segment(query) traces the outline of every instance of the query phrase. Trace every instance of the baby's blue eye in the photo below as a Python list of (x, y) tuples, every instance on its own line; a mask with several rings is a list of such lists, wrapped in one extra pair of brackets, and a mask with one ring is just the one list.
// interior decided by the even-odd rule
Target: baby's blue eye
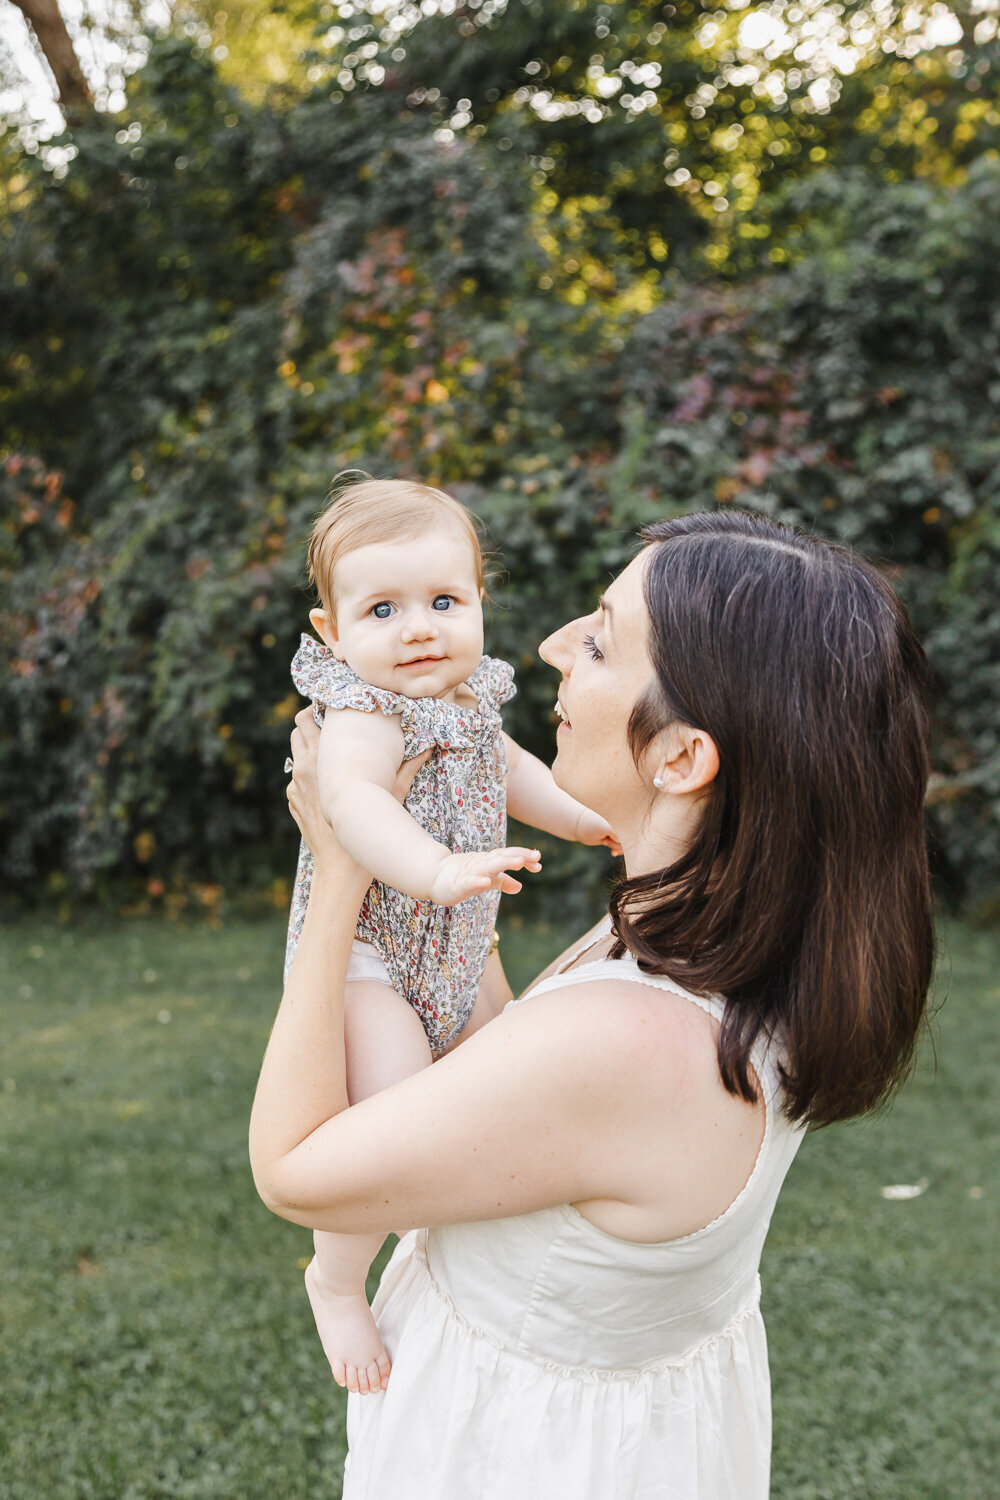
[(432, 608), (441, 611), (445, 611), (449, 609), (454, 601), (451, 596), (445, 595), (440, 595), (435, 597), (432, 603)]
[(380, 602), (374, 606), (371, 612), (376, 618), (383, 619), (388, 619), (392, 613), (392, 606), (386, 602)]

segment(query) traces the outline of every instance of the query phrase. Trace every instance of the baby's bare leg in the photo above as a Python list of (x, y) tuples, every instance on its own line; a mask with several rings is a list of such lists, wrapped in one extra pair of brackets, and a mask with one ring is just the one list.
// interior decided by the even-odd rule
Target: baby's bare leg
[[(315, 1255), (304, 1276), (319, 1335), (336, 1382), (358, 1393), (373, 1393), (385, 1387), (391, 1365), (364, 1294), (367, 1272), (384, 1239), (383, 1235), (354, 1235), (315, 1231), (314, 1236)], [(389, 986), (369, 979), (348, 982), (345, 992), (345, 1042), (349, 1101), (353, 1104), (420, 1070), (431, 1062), (430, 1046), (416, 1012)]]

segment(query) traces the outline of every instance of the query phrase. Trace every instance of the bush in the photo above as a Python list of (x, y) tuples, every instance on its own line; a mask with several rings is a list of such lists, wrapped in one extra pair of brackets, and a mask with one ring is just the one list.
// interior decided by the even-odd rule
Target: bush
[(529, 467), (540, 449), (610, 453), (615, 429), (613, 316), (567, 303), (556, 284), (541, 292), (530, 180), (501, 172), (493, 147), (436, 145), (423, 123), (401, 132), (395, 104), (372, 92), (350, 109), (311, 99), (281, 114), (243, 102), (186, 43), (165, 39), (154, 52), (130, 100), (136, 128), (112, 139), (100, 121), (75, 136), (78, 154), (62, 181), (25, 158), (18, 210), (0, 247), (0, 403), (10, 444), (2, 471), (1, 636), (15, 667), (0, 685), (0, 836), (6, 881), (30, 899), (51, 890), (110, 899), (126, 891), (180, 903), (192, 889), (212, 906), (222, 886), (258, 883), (293, 863), (294, 835), (281, 792), (287, 736), (298, 704), (287, 669), (309, 606), (302, 587), (306, 535), (335, 471), (346, 466), (417, 473), (441, 484)]
[[(790, 207), (813, 223), (794, 268), (736, 289), (685, 286), (639, 324), (623, 354), (622, 439), (612, 464), (540, 470), (520, 493), (482, 497), (478, 504), (502, 540), (512, 574), (504, 598), (513, 608), (498, 632), (507, 650), (519, 649), (525, 619), (542, 636), (572, 613), (588, 610), (607, 577), (631, 555), (635, 533), (645, 520), (717, 504), (747, 506), (855, 547), (881, 561), (910, 606), (927, 649), (936, 687), (930, 817), (936, 868), (942, 889), (984, 913), (996, 911), (1000, 845), (1000, 294), (995, 274), (995, 247), (1000, 229), (1000, 162), (982, 159), (956, 189), (922, 183), (879, 188), (864, 174), (829, 175), (796, 189)], [(551, 699), (551, 673), (524, 659), (517, 722), (529, 743)]]
[[(490, 133), (446, 145), (383, 90), (252, 108), (187, 43), (164, 39), (132, 89), (132, 127), (111, 137), (100, 120), (74, 137), (78, 153), (61, 180), (18, 157), (15, 212), (0, 243), (0, 402), (7, 438), (0, 468), (0, 638), (13, 667), (0, 683), (0, 869), (24, 898), (144, 895), (147, 902), (219, 901), (220, 890), (292, 874), (295, 841), (280, 790), (287, 735), (297, 705), (287, 668), (310, 602), (302, 589), (306, 535), (334, 472), (348, 466), (415, 475), (450, 487), (490, 525), (504, 565), (489, 644), (519, 668), (511, 730), (542, 755), (551, 747), (552, 674), (532, 655), (539, 638), (584, 609), (630, 554), (644, 521), (713, 504), (745, 504), (849, 542), (884, 559), (915, 611), (939, 683), (933, 823), (942, 880), (955, 895), (982, 905), (994, 897), (1000, 858), (1000, 431), (1000, 301), (995, 274), (1000, 166), (983, 159), (958, 186), (882, 185), (863, 172), (817, 174), (790, 190), (784, 215), (801, 229), (797, 264), (733, 287), (663, 281), (660, 307), (635, 321), (642, 300), (619, 281), (580, 302), (578, 277), (540, 223), (538, 189)], [(561, 900), (575, 855), (567, 850), (547, 862), (553, 900)], [(584, 856), (592, 883), (608, 871)]]
[[(843, 541), (881, 560), (911, 607), (929, 655), (937, 689), (931, 815), (939, 879), (952, 894), (986, 911), (996, 899), (1000, 848), (1000, 298), (995, 272), (995, 246), (1000, 224), (1000, 162), (984, 160), (953, 190), (921, 184), (876, 189), (864, 175), (818, 179), (798, 193), (811, 197), (816, 226), (795, 268), (736, 290), (686, 288), (640, 323), (624, 355), (623, 446), (615, 463), (593, 475), (575, 522), (566, 512), (574, 487), (555, 500), (546, 532), (561, 530), (576, 561), (564, 560), (564, 574), (593, 580), (599, 558), (621, 555), (620, 528), (634, 528), (652, 508), (662, 514), (734, 502)], [(596, 518), (605, 535), (591, 535), (587, 514)]]

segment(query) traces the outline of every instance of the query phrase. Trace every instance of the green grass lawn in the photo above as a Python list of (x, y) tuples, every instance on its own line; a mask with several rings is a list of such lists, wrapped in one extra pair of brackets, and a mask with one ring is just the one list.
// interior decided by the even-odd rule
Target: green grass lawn
[[(234, 1500), (339, 1497), (345, 1401), (326, 1371), (300, 1282), (310, 1234), (272, 1218), (254, 1196), (246, 1159), (246, 1127), (254, 1079), (277, 996), (284, 920), (267, 921), (188, 930), (140, 920), (69, 929), (34, 919), (0, 934), (3, 1011), (0, 1173), (2, 1275), (0, 1491), (7, 1500), (130, 1500), (177, 1496)], [(779, 1205), (762, 1266), (776, 1408), (773, 1495), (780, 1500), (974, 1500), (1000, 1496), (1000, 1325), (996, 1301), (1000, 1223), (1000, 938), (955, 929), (944, 943), (932, 1051), (892, 1112), (878, 1121), (824, 1131), (806, 1139)], [(529, 926), (507, 933), (503, 952), (514, 983), (522, 983), (561, 944), (555, 932)], [(920, 1196), (891, 1202), (879, 1191), (888, 1184), (926, 1184)]]

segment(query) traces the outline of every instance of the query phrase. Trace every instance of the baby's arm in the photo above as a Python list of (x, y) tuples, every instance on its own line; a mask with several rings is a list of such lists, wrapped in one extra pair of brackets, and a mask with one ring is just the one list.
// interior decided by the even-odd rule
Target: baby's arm
[(398, 717), (351, 710), (340, 710), (326, 714), (320, 739), (318, 770), (320, 805), (347, 853), (382, 882), (415, 898), (450, 905), (493, 886), (513, 894), (521, 884), (503, 872), (510, 868), (537, 868), (537, 851), (510, 848), (485, 853), (455, 854), (431, 837), (397, 801), (391, 790), (403, 759), (403, 736)]
[(519, 821), (564, 839), (593, 845), (606, 844), (620, 855), (621, 849), (611, 827), (605, 820), (557, 786), (550, 770), (540, 760), (504, 734), (509, 770), (507, 789), (507, 803), (510, 814)]

